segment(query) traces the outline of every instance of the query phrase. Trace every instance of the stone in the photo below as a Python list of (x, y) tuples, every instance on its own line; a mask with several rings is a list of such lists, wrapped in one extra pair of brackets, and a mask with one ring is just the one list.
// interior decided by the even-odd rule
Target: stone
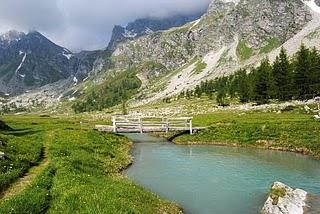
[(261, 211), (261, 214), (302, 214), (304, 213), (304, 209), (306, 205), (307, 192), (301, 189), (294, 189), (280, 182), (275, 182), (271, 188), (271, 192)]

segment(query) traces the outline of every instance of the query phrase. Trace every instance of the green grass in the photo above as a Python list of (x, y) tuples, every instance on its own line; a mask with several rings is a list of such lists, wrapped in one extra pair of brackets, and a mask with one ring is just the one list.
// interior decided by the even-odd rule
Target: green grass
[(30, 167), (36, 165), (40, 161), (43, 149), (44, 133), (38, 133), (38, 130), (24, 129), (26, 130), (19, 130), (7, 132), (0, 132), (0, 140), (5, 144), (0, 146), (0, 150), (6, 154), (7, 158), (0, 161), (0, 192), (4, 191), (8, 186), (18, 178), (22, 176)]
[(224, 111), (195, 116), (194, 121), (194, 126), (208, 126), (209, 128), (193, 135), (183, 135), (174, 139), (174, 142), (178, 144), (219, 144), (237, 146), (249, 146), (273, 149), (286, 150), (312, 155), (320, 159), (320, 122), (313, 119), (312, 115), (302, 113), (297, 110), (297, 111), (279, 113), (249, 112)]
[(273, 201), (272, 203), (273, 205), (277, 205), (280, 197), (284, 197), (286, 194), (286, 189), (282, 188), (272, 188), (270, 192), (270, 197), (271, 197)]
[(280, 42), (278, 38), (274, 37), (272, 38), (268, 40), (267, 39), (267, 44), (263, 47), (260, 49), (260, 53), (268, 53), (275, 49), (275, 48), (279, 47), (281, 43)]
[(240, 40), (236, 50), (237, 54), (241, 61), (242, 60), (246, 60), (250, 58), (254, 53), (253, 49), (247, 46), (246, 42), (242, 40), (241, 42)]
[(204, 62), (200, 60), (195, 64), (195, 68), (193, 69), (193, 73), (196, 74), (200, 74), (207, 66), (208, 65)]
[(1, 213), (14, 214), (27, 214), (44, 213), (49, 209), (51, 199), (50, 190), (52, 186), (55, 173), (55, 169), (53, 166), (49, 166), (42, 172), (38, 176), (27, 189), (20, 194), (14, 197), (0, 202), (0, 209)]
[(10, 126), (20, 128), (24, 127), (33, 130), (37, 130), (36, 135), (41, 135), (46, 136), (43, 143), (46, 148), (49, 163), (49, 167), (45, 170), (32, 181), (32, 184), (23, 191), (4, 201), (0, 201), (0, 213), (116, 213), (179, 213), (180, 209), (174, 204), (161, 199), (154, 194), (147, 191), (120, 174), (131, 162), (130, 152), (132, 144), (127, 138), (111, 134), (105, 134), (93, 130), (93, 123), (89, 122), (79, 124), (80, 120), (84, 122), (84, 118), (42, 118), (34, 116), (7, 116), (4, 119)]

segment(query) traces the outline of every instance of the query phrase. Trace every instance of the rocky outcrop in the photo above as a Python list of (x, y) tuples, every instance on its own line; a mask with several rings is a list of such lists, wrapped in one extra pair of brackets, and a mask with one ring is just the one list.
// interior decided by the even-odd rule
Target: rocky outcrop
[(141, 18), (129, 23), (126, 27), (124, 27), (117, 25), (113, 28), (111, 39), (108, 45), (107, 50), (114, 50), (119, 43), (127, 41), (133, 40), (144, 35), (150, 34), (157, 31), (166, 30), (173, 27), (178, 27), (195, 20), (200, 18), (205, 11), (184, 15), (176, 15), (165, 18)]
[(284, 184), (279, 182), (275, 182), (272, 187), (270, 193), (270, 194), (261, 211), (261, 214), (303, 214), (306, 204), (307, 194), (309, 194), (305, 191), (300, 189), (293, 189), (290, 187)]

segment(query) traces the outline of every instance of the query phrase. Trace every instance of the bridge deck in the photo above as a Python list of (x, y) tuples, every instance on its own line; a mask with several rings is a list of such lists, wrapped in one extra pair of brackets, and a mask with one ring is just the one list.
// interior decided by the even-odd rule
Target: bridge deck
[(132, 133), (155, 132), (183, 131), (189, 131), (191, 135), (196, 131), (204, 128), (199, 128), (192, 127), (192, 117), (178, 117), (174, 118), (156, 117), (140, 117), (118, 116), (114, 116), (112, 119), (112, 126), (102, 125), (97, 125), (96, 128), (97, 130), (109, 132)]
[[(141, 132), (140, 128), (134, 127), (119, 128), (117, 130), (118, 133), (139, 133)], [(160, 127), (143, 127), (143, 130), (141, 130), (145, 133), (158, 132), (165, 132), (164, 128)], [(113, 126), (105, 125), (96, 125), (95, 128), (100, 131), (107, 132), (114, 132), (114, 130)], [(190, 131), (190, 129), (189, 128), (173, 127), (169, 127), (169, 130), (167, 131)], [(192, 133), (205, 129), (205, 127), (193, 127), (192, 129)]]

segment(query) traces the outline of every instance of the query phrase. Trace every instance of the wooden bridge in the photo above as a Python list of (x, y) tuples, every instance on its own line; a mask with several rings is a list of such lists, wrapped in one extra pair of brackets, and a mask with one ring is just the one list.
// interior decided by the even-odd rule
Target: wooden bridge
[(118, 133), (135, 133), (158, 132), (164, 132), (168, 133), (170, 131), (188, 131), (192, 134), (202, 128), (194, 128), (192, 125), (192, 117), (139, 117), (117, 116), (113, 116), (112, 119), (112, 126), (101, 125), (97, 125), (96, 128), (101, 131), (111, 132)]

